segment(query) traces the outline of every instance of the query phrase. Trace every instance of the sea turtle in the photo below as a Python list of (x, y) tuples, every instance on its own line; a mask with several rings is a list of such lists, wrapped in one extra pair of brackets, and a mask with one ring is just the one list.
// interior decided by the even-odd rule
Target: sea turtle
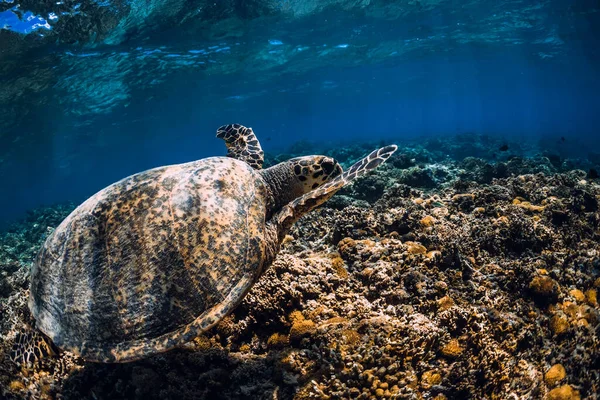
[(31, 327), (17, 335), (11, 355), (15, 363), (28, 365), (59, 350), (67, 350), (90, 362), (128, 362), (171, 349), (189, 341), (216, 324), (236, 307), (274, 259), (285, 236), (295, 221), (324, 202), (349, 182), (384, 162), (398, 148), (393, 145), (376, 150), (344, 172), (335, 159), (324, 156), (310, 156), (294, 158), (263, 170), (263, 151), (251, 128), (234, 124), (220, 127), (216, 136), (225, 140), (229, 157), (212, 157), (182, 164), (160, 167), (132, 175), (101, 190), (78, 207), (49, 235), (32, 266), (29, 306), (33, 319)]

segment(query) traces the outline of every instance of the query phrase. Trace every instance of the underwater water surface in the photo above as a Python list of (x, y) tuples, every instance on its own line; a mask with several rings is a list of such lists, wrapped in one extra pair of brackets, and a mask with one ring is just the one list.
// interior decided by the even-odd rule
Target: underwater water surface
[[(345, 398), (508, 399), (592, 399), (600, 395), (600, 176), (600, 4), (595, 0), (399, 0), (211, 0), (0, 0), (0, 398), (114, 399), (119, 398), (269, 399)], [(320, 207), (304, 216), (278, 240), (282, 247), (269, 268), (231, 314), (178, 350), (124, 364), (95, 364), (65, 350), (32, 375), (14, 365), (9, 356), (19, 328), (32, 325), (27, 303), (30, 274), (45, 240), (77, 206), (106, 186), (143, 170), (228, 154), (224, 142), (215, 136), (218, 127), (232, 122), (252, 127), (265, 153), (265, 167), (299, 156), (322, 154), (335, 158), (345, 170), (377, 148), (396, 143), (398, 149), (385, 164), (344, 188)], [(90, 288), (76, 293), (101, 293), (102, 283), (90, 277)], [(165, 319), (182, 317), (171, 310)]]

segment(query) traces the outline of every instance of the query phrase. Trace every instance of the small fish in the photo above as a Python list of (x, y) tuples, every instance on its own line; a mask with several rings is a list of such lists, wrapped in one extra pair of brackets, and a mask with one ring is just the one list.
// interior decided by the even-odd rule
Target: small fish
[(564, 136), (561, 136), (560, 140), (563, 142), (565, 142), (565, 140), (566, 140)]
[(588, 173), (587, 177), (589, 178), (587, 179), (598, 179), (600, 175), (599, 174), (597, 170), (593, 168), (591, 168)]
[(508, 150), (509, 148), (510, 147), (506, 144), (502, 145), (499, 149), (499, 151), (504, 152)]

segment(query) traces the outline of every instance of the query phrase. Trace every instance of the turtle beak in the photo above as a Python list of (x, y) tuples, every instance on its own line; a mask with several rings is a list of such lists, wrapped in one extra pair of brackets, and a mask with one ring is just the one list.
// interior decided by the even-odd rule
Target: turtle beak
[(343, 171), (341, 166), (335, 159), (328, 157), (324, 157), (322, 163), (321, 161), (321, 166), (324, 172), (324, 174), (330, 178), (334, 178), (340, 175)]

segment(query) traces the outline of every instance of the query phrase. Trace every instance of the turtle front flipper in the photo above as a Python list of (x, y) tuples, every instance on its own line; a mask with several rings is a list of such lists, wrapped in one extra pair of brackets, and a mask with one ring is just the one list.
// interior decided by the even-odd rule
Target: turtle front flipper
[(245, 162), (255, 169), (261, 170), (264, 162), (264, 153), (252, 129), (243, 126), (239, 124), (230, 124), (219, 127), (217, 131), (217, 137), (225, 140), (228, 151), (228, 156)]
[(364, 158), (350, 167), (349, 169), (329, 182), (309, 192), (291, 202), (287, 205), (275, 216), (275, 220), (278, 227), (279, 237), (284, 236), (298, 219), (322, 204), (330, 198), (338, 191), (346, 185), (358, 177), (362, 176), (380, 165), (388, 159), (397, 149), (397, 145), (390, 145), (374, 151)]
[(27, 328), (23, 329), (17, 333), (10, 356), (11, 360), (20, 366), (26, 367), (30, 367), (39, 362), (44, 358), (54, 356), (58, 354), (58, 351), (49, 338), (39, 331)]

